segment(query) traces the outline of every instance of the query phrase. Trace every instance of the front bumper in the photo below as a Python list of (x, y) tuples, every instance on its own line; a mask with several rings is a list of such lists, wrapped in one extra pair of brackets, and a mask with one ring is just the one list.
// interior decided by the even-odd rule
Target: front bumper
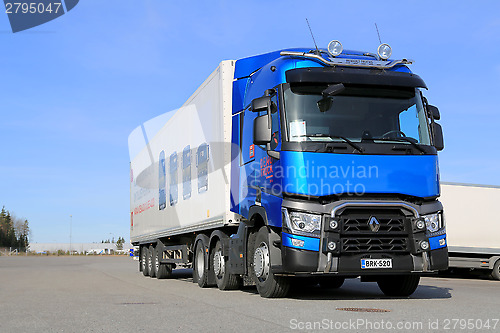
[[(366, 254), (340, 255), (332, 258), (328, 268), (318, 269), (318, 252), (303, 250), (287, 247), (283, 247), (282, 250), (284, 273), (295, 274), (300, 274), (304, 273), (309, 274), (314, 273), (318, 274), (333, 273), (341, 275), (364, 275), (418, 273), (423, 273), (448, 269), (448, 248), (443, 248), (416, 255), (410, 254), (400, 254), (380, 253), (368, 255)], [(366, 258), (375, 259), (392, 259), (392, 268), (388, 269), (361, 269), (361, 260)], [(427, 259), (423, 257), (427, 255)]]
[[(378, 201), (372, 202), (373, 206), (366, 205), (357, 207), (357, 203), (352, 205), (353, 209), (347, 204), (341, 203), (342, 207), (350, 207), (343, 211), (332, 207), (332, 217), (338, 218), (340, 227), (334, 230), (329, 229), (328, 224), (329, 213), (324, 215), (321, 234), (319, 238), (294, 235), (287, 229), (282, 232), (281, 252), (282, 258), (282, 272), (288, 274), (319, 274), (330, 273), (344, 275), (361, 275), (422, 273), (448, 269), (448, 251), (446, 241), (446, 234), (444, 228), (433, 234), (415, 229), (414, 218), (442, 209), (441, 205), (433, 203), (427, 207), (410, 206), (406, 203), (402, 203), (402, 217), (392, 212), (386, 213), (387, 202)], [(361, 269), (361, 259), (392, 259), (392, 268)], [(386, 215), (379, 213), (381, 223), (379, 231), (367, 230), (367, 222), (374, 211), (380, 210), (381, 205)], [(329, 250), (327, 244), (333, 242), (338, 246), (333, 250)], [(428, 242), (428, 248), (421, 247), (422, 242)], [(316, 210), (300, 208), (304, 211), (314, 212)], [(394, 203), (396, 208), (400, 203)], [(331, 210), (327, 208), (326, 212)]]
[[(314, 273), (318, 274), (331, 273), (336, 273), (342, 275), (362, 275), (385, 274), (422, 273), (448, 269), (448, 249), (445, 247), (420, 254), (394, 254), (388, 253), (366, 254), (356, 254), (332, 256), (331, 261), (323, 267), (318, 268), (318, 260), (319, 252), (304, 250), (288, 247), (282, 247), (283, 269), (285, 273), (295, 274), (308, 273), (306, 274)], [(366, 258), (377, 259), (392, 259), (393, 265), (392, 269), (361, 269), (361, 260)]]

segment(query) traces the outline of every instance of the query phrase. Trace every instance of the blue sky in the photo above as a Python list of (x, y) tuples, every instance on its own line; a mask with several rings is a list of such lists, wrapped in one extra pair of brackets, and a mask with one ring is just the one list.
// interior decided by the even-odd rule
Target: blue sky
[(308, 17), (318, 45), (324, 48), (331, 39), (339, 39), (346, 49), (358, 49), (375, 52), (379, 42), (374, 26), (376, 21), (383, 41), (393, 47), (393, 58), (411, 58), (417, 62), (410, 68), (425, 80), (429, 88), (426, 97), (441, 110), (446, 148), (440, 154), (441, 180), (448, 181), (500, 185), (500, 155), (497, 141), (500, 112), (498, 101), (500, 85), (500, 1), (469, 2), (451, 1), (363, 1), (349, 2), (285, 1), (263, 2), (212, 1), (194, 2), (111, 0), (82, 0), (72, 11), (55, 20), (24, 32), (12, 34), (6, 14), (0, 14), (0, 143), (0, 205), (29, 220), (35, 242), (69, 242), (69, 215), (73, 215), (73, 242), (90, 242), (121, 235), (129, 240), (129, 162), (127, 139), (130, 132), (142, 122), (180, 106), (216, 67), (221, 60), (235, 59), (279, 49), (313, 45), (305, 20)]

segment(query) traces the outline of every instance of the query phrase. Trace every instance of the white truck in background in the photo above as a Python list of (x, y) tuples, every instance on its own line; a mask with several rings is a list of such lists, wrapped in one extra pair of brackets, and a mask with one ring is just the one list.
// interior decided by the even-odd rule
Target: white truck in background
[(441, 187), (441, 195), (440, 199), (443, 204), (446, 224), (449, 253), (449, 265), (451, 269), (458, 268), (491, 270), (491, 276), (495, 279), (500, 280), (500, 218), (496, 211), (497, 205), (500, 205), (500, 186), (492, 186), (442, 182)]

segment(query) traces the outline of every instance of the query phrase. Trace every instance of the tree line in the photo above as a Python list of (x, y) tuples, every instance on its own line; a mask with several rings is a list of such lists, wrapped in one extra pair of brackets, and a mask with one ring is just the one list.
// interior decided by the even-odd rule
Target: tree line
[(0, 213), (0, 247), (7, 247), (18, 248), (22, 250), (22, 251), (26, 250), (29, 245), (29, 238), (30, 232), (28, 220), (19, 218), (12, 214), (3, 207)]
[[(116, 240), (116, 245), (118, 250), (122, 250), (123, 248), (123, 244), (125, 243), (125, 239), (123, 237), (119, 237), (117, 241)], [(101, 243), (115, 243), (115, 240), (113, 236), (112, 240), (108, 239), (106, 240), (102, 240)]]

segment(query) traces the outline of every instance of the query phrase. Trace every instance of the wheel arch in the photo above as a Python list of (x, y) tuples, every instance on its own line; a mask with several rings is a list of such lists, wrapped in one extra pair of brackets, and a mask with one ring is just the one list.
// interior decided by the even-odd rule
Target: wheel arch
[[(216, 244), (218, 240), (221, 241), (223, 250), (223, 255), (225, 256), (229, 256), (229, 242), (230, 236), (226, 233), (221, 230), (214, 230), (211, 234), (209, 242), (209, 252), (211, 253), (215, 247)], [(210, 265), (209, 268), (211, 268)]]
[(249, 212), (249, 220), (250, 222), (249, 227), (260, 229), (261, 226), (268, 226), (268, 222), (267, 213), (264, 207), (256, 205), (254, 205), (250, 207)]

